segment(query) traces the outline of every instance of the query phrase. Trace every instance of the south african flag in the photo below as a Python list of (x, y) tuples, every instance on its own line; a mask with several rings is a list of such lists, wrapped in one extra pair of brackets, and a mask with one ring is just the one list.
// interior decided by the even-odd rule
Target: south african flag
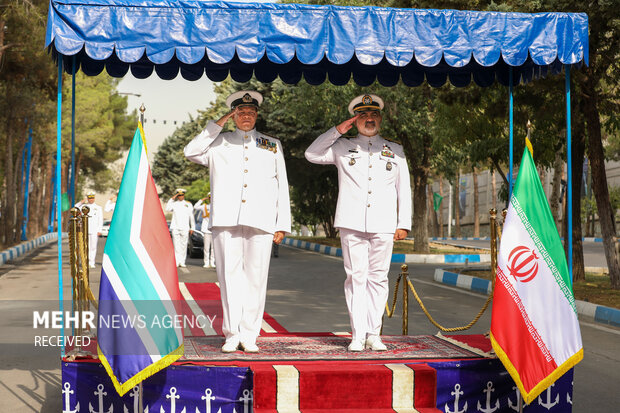
[(135, 133), (128, 156), (104, 252), (99, 297), (98, 338), (98, 354), (118, 393), (122, 395), (146, 378), (166, 367), (178, 359), (183, 353), (183, 340), (182, 329), (177, 323), (181, 298), (172, 243), (148, 162), (143, 130), (140, 124)]

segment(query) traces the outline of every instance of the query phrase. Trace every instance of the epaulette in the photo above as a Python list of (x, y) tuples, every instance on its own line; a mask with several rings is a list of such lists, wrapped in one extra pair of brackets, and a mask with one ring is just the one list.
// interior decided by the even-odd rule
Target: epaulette
[(279, 140), (279, 139), (275, 137), (262, 132), (260, 132), (260, 134), (268, 138), (272, 139)]
[(393, 139), (387, 138), (382, 136), (382, 138), (389, 142), (394, 143), (400, 145), (402, 144), (400, 142)]

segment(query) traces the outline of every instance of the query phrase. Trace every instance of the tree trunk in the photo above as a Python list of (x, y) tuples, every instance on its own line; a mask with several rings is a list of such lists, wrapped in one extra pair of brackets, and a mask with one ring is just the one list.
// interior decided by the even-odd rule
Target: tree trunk
[[(493, 167), (491, 176), (492, 182), (492, 208), (496, 210), (497, 212), (497, 191), (496, 176), (496, 172), (494, 168)], [(499, 210), (498, 213), (500, 212)]]
[[(15, 207), (15, 188), (13, 172), (14, 168), (13, 161), (13, 143), (11, 126), (12, 122), (11, 109), (9, 109), (9, 113), (6, 114), (5, 136), (6, 140), (5, 147), (5, 183), (6, 187), (5, 202), (2, 213), (2, 222), (4, 226), (4, 243), (6, 246), (10, 246), (14, 244), (14, 237)], [(9, 86), (7, 88), (6, 98), (10, 100)]]
[(473, 237), (478, 237), (480, 236), (479, 203), (478, 180), (478, 172), (476, 167), (473, 167), (472, 170), (474, 198), (474, 224)]
[(438, 237), (438, 225), (437, 214), (434, 208), (434, 198), (432, 186), (429, 183), (427, 186), (428, 190), (429, 208), (429, 220), (431, 231), (432, 237)]
[(599, 219), (612, 288), (620, 290), (620, 264), (618, 254), (618, 244), (616, 240), (615, 213), (611, 206), (605, 168), (600, 119), (598, 109), (598, 92), (594, 84), (591, 68), (585, 69), (586, 75), (582, 86), (583, 111), (585, 115), (588, 134), (588, 146), (590, 165), (592, 174), (593, 190), (596, 200)]
[(430, 252), (429, 246), (427, 226), (427, 208), (426, 185), (428, 176), (419, 169), (415, 169), (413, 176), (413, 220), (414, 252), (422, 252), (426, 253)]
[(552, 186), (552, 190), (550, 198), (550, 207), (555, 224), (555, 225), (559, 233), (560, 215), (560, 200), (561, 182), (564, 170), (564, 161), (561, 155), (561, 151), (557, 151), (555, 154), (554, 167), (553, 165), (554, 170)]
[(439, 233), (439, 237), (444, 237), (443, 218), (443, 207), (442, 209), (443, 203), (443, 198), (444, 194), (443, 189), (443, 180), (440, 176), (439, 183), (439, 193), (442, 198), (441, 204), (440, 205), (438, 217)]
[(573, 280), (585, 280), (584, 258), (583, 254), (582, 235), (581, 212), (581, 180), (585, 150), (585, 128), (582, 116), (576, 116), (574, 124), (575, 125), (572, 143), (572, 202), (572, 219), (573, 225), (572, 229), (573, 259)]
[(456, 177), (455, 183), (454, 198), (454, 204), (455, 234), (456, 238), (461, 237), (460, 216), (460, 167)]

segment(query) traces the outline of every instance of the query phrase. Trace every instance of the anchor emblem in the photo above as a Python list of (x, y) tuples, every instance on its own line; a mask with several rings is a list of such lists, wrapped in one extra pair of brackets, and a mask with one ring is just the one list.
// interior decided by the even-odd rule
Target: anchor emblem
[(103, 406), (104, 404), (103, 400), (103, 396), (107, 396), (107, 392), (103, 391), (104, 387), (102, 383), (97, 386), (97, 391), (93, 393), (98, 397), (98, 409), (99, 410), (95, 411), (91, 404), (90, 402), (89, 405), (89, 412), (91, 413), (112, 413), (113, 411), (113, 405), (112, 403), (107, 411), (108, 412), (105, 411)]
[[(212, 396), (212, 391), (210, 388), (206, 388), (205, 391), (205, 396), (201, 396), (201, 400), (205, 400), (205, 412), (207, 413), (211, 413), (211, 400), (215, 400), (215, 396)], [(200, 413), (200, 411), (197, 406), (196, 409), (196, 413)]]
[[(514, 405), (512, 402), (510, 398), (509, 396), (508, 398), (508, 404), (509, 408), (515, 411), (519, 411), (519, 405), (521, 398), (521, 394), (515, 385), (514, 387), (513, 385), (512, 389), (515, 390), (516, 396), (516, 402)], [(524, 403), (524, 407), (527, 406), (527, 403)]]
[(491, 393), (494, 392), (493, 385), (493, 384), (490, 380), (487, 384), (487, 388), (482, 392), (486, 393), (486, 407), (482, 408), (479, 400), (478, 399), (477, 405), (477, 409), (482, 412), (485, 413), (491, 413), (500, 408), (500, 406), (499, 399), (496, 399), (495, 407), (491, 406)]
[(559, 403), (559, 394), (557, 394), (554, 402), (551, 402), (551, 388), (556, 384), (552, 384), (551, 386), (547, 388), (546, 393), (547, 398), (545, 402), (542, 401), (542, 395), (538, 397), (538, 404), (542, 406), (549, 410), (554, 406)]
[(454, 405), (454, 409), (453, 411), (449, 408), (447, 402), (445, 405), (445, 413), (463, 413), (467, 411), (467, 402), (465, 402), (465, 403), (462, 410), (459, 410), (458, 406), (459, 400), (460, 395), (463, 395), (465, 393), (460, 391), (461, 386), (457, 383), (454, 387), (455, 391), (451, 392), (452, 393), (450, 394), (455, 396)]
[[(177, 390), (175, 386), (170, 388), (170, 393), (165, 397), (170, 400), (170, 409), (171, 407), (170, 413), (176, 413), (176, 399), (178, 399), (181, 397), (176, 394)], [(166, 413), (162, 405), (160, 408), (160, 413)], [(185, 410), (185, 406), (181, 412), (181, 413), (185, 413), (186, 409)]]
[[(133, 413), (140, 413), (139, 410), (139, 386), (135, 386), (132, 391), (128, 394), (133, 398)], [(124, 404), (124, 413), (130, 413), (126, 406)], [(144, 409), (144, 413), (148, 413), (148, 404)]]
[(244, 406), (244, 413), (249, 413), (249, 402), (252, 401), (252, 396), (250, 390), (244, 388), (243, 393), (243, 397), (239, 398), (239, 400), (243, 402)]
[(80, 411), (80, 407), (79, 402), (77, 402), (75, 410), (71, 410), (70, 407), (70, 395), (74, 393), (74, 391), (69, 389), (71, 389), (71, 387), (70, 383), (66, 382), (63, 387), (62, 394), (65, 394), (65, 403), (64, 401), (65, 408), (62, 413), (76, 413)]
[[(567, 398), (567, 404), (568, 402), (571, 406), (572, 405), (572, 401), (571, 394), (569, 393), (567, 393), (566, 400)], [(573, 388), (574, 382), (571, 382), (571, 389)]]

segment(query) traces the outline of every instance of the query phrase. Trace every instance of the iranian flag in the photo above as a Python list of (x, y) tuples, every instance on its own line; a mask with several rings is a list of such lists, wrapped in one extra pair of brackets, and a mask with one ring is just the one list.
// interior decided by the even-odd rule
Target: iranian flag
[(525, 402), (529, 403), (583, 358), (582, 342), (570, 277), (563, 247), (531, 155), (531, 145), (528, 140), (525, 149), (504, 225), (498, 257), (498, 263), (493, 300), (491, 328), (491, 340), (494, 350), (517, 385)]

